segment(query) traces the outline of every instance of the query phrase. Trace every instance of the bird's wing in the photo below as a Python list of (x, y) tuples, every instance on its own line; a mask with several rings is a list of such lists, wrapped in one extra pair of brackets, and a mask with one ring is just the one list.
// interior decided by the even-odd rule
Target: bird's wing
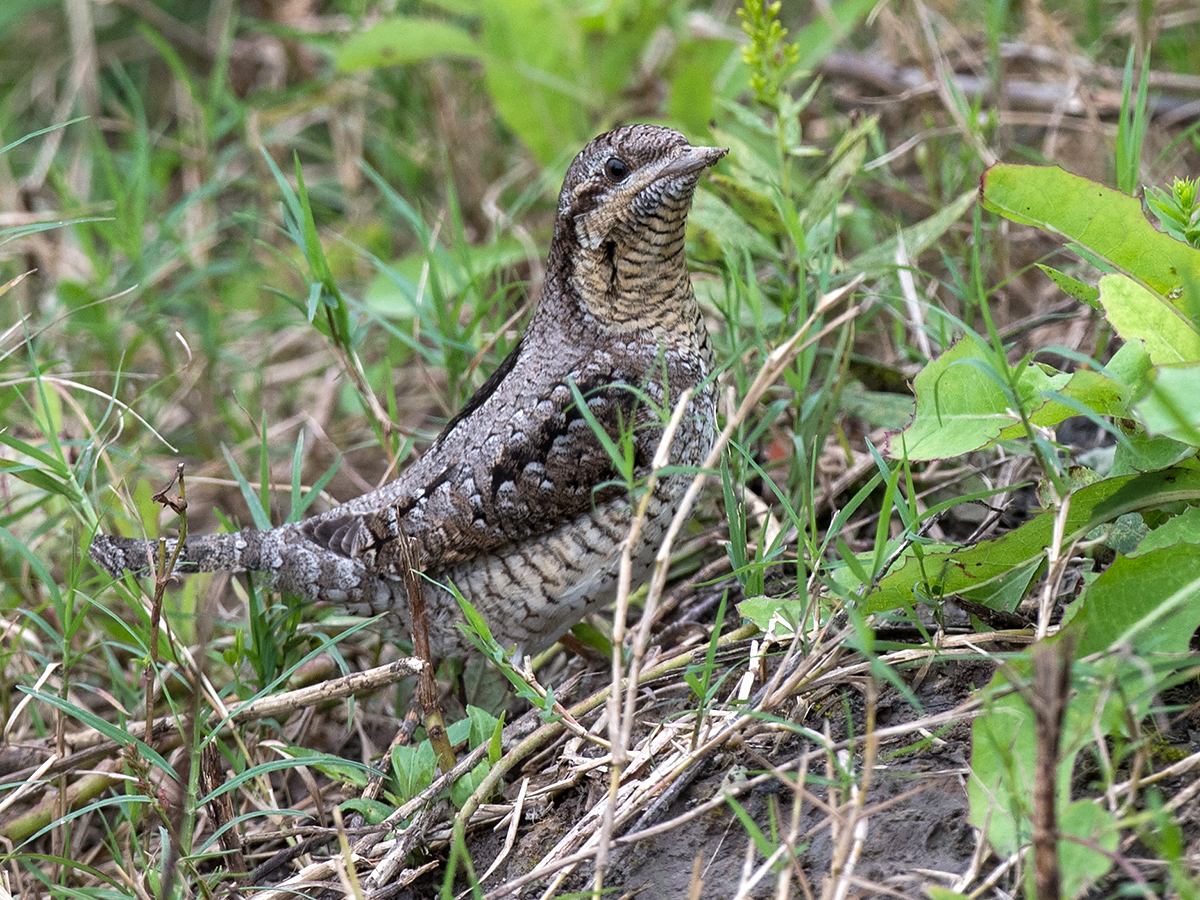
[[(657, 417), (649, 412), (616, 366), (591, 360), (557, 383), (547, 384), (536, 403), (507, 404), (504, 379), (522, 377), (508, 359), (455, 418), (423, 458), (394, 483), (304, 524), (308, 539), (335, 553), (363, 560), (371, 570), (397, 575), (402, 565), (398, 542), (401, 529), (415, 543), (423, 568), (431, 573), (510, 543), (543, 534), (630, 490), (618, 473), (643, 470), (657, 440)], [(576, 402), (571, 382), (586, 400), (587, 413)], [(607, 441), (597, 437), (596, 426), (605, 433)]]

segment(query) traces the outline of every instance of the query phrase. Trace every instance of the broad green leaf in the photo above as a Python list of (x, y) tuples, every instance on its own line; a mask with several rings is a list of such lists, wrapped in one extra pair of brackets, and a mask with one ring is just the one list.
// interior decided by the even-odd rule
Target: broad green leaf
[(1166, 437), (1152, 437), (1142, 433), (1134, 433), (1126, 436), (1126, 440), (1121, 442), (1116, 446), (1110, 476), (1119, 476), (1156, 471), (1175, 465), (1197, 454), (1197, 448)]
[[(967, 782), (971, 824), (983, 831), (998, 856), (1009, 856), (1031, 840), (1032, 793), (1027, 790), (1017, 790), (1015, 786), (1033, 784), (1036, 747), (1032, 712), (1018, 694), (1003, 695), (1002, 686), (1009, 683), (1002, 673), (997, 673), (986, 690), (990, 696), (984, 712), (972, 724), (971, 778)], [(1027, 677), (1029, 666), (1027, 659), (1021, 658), (1013, 664), (1014, 672)], [(1069, 790), (1069, 782), (1063, 786), (1060, 766), (1058, 782), (1059, 795)]]
[(737, 603), (737, 610), (742, 617), (751, 621), (763, 632), (771, 631), (786, 638), (796, 634), (799, 618), (805, 611), (812, 612), (815, 605), (805, 600), (800, 601), (762, 596), (747, 599)]
[[(466, 718), (452, 724), (447, 730), (450, 743), (455, 746), (465, 740), (471, 750), (484, 743), (490, 743), (502, 729), (502, 720), (496, 718), (481, 708), (468, 705)], [(498, 760), (498, 756), (492, 757), (492, 749), (489, 745), (489, 759), (481, 761), (468, 773), (458, 779), (451, 785), (450, 792), (451, 800), (456, 806), (461, 807), (487, 775), (492, 765)]]
[(613, 648), (611, 640), (601, 631), (586, 621), (578, 623), (571, 628), (571, 633), (586, 646), (591, 648), (605, 657), (611, 658)]
[[(399, 319), (411, 319), (416, 315), (417, 285), (421, 283), (423, 271), (427, 266), (426, 279), (437, 278), (443, 299), (455, 299), (475, 281), (524, 260), (527, 252), (521, 242), (511, 238), (505, 238), (485, 245), (465, 247), (452, 252), (439, 245), (432, 250), (433, 260), (428, 252), (413, 253), (392, 262), (385, 273), (378, 275), (367, 288), (365, 299), (369, 306), (382, 315)], [(427, 284), (425, 294), (420, 298), (426, 305), (435, 303), (435, 293)]]
[[(714, 172), (709, 178), (710, 184), (721, 196), (723, 202), (728, 202), (731, 211), (758, 235), (783, 233), (784, 225), (774, 204), (768, 196), (733, 177)], [(722, 232), (717, 232), (723, 238)]]
[(584, 56), (584, 38), (579, 17), (546, 0), (483, 0), (471, 10), (482, 14), (483, 25), (479, 41), (466, 31), (442, 20), (412, 16), (394, 16), (345, 42), (336, 60), (339, 70), (379, 67), (450, 56), (479, 59), (485, 61), (485, 80), (494, 105), (508, 126), (519, 135), (543, 164), (553, 163), (565, 148), (585, 141), (591, 130), (587, 114), (591, 71)]
[[(730, 152), (727, 158), (735, 180), (740, 184), (751, 186), (761, 191), (773, 186), (778, 187), (781, 182), (779, 167), (774, 155), (776, 148), (775, 144), (752, 140), (744, 140), (737, 134), (714, 128), (711, 132), (716, 145), (730, 148)], [(735, 107), (728, 105), (727, 109), (732, 112)]]
[[(1102, 415), (1120, 415), (1125, 411), (1126, 393), (1121, 384), (1091, 369), (1081, 369), (1074, 372), (1060, 392), (1062, 396), (1082, 403)], [(1042, 426), (1055, 425), (1078, 412), (1054, 400), (1050, 400), (1045, 406), (1034, 411), (1031, 415), (1032, 423)]]
[(1142, 515), (1138, 513), (1127, 513), (1120, 516), (1109, 525), (1104, 539), (1104, 545), (1110, 548), (1118, 554), (1128, 554), (1134, 551), (1150, 530)]
[(1084, 636), (1076, 650), (1079, 656), (1104, 650), (1118, 642), (1130, 644), (1137, 653), (1186, 653), (1192, 635), (1200, 624), (1200, 553), (1194, 543), (1180, 543), (1135, 557), (1120, 556), (1087, 590), (1082, 609)]
[(397, 785), (398, 792), (403, 802), (411, 799), (431, 784), (436, 774), (437, 766), (436, 755), (429, 740), (425, 740), (415, 746), (407, 745), (393, 747), (392, 753), (392, 766)]
[[(954, 457), (983, 447), (1000, 437), (1003, 430), (1020, 422), (1010, 397), (1001, 384), (1007, 373), (992, 371), (997, 361), (995, 355), (973, 336), (966, 336), (918, 374), (913, 384), (917, 400), (915, 418), (902, 432), (888, 436), (884, 451), (894, 459), (905, 455), (911, 461)], [(1064, 373), (1050, 375), (1039, 365), (1027, 364), (1017, 377), (1017, 388), (1022, 404), (1033, 413), (1048, 403), (1040, 394), (1065, 388), (1071, 377)], [(1058, 421), (1076, 412), (1065, 408)]]
[(1031, 583), (1041, 568), (1041, 560), (1035, 559), (1015, 568), (999, 578), (978, 588), (962, 591), (962, 596), (992, 609), (1010, 612), (1015, 611), (1027, 594)]
[[(994, 540), (981, 542), (969, 548), (944, 552), (925, 552), (922, 560), (909, 553), (900, 567), (881, 580), (878, 590), (864, 598), (865, 612), (880, 612), (926, 599), (932, 600), (982, 586), (1002, 578), (1015, 568), (1042, 557), (1053, 538), (1055, 510), (1046, 510), (1016, 529)], [(1200, 469), (1179, 467), (1141, 475), (1110, 478), (1079, 489), (1071, 495), (1064, 533), (1064, 546), (1102, 524), (1113, 521), (1122, 514), (1157, 507), (1178, 500), (1200, 502)]]
[[(158, 539), (160, 535), (160, 516), (163, 508), (153, 499), (159, 488), (146, 478), (139, 478), (136, 483), (132, 495), (134, 507), (133, 518), (137, 525), (123, 530), (124, 536), (140, 537), (144, 536), (150, 539)], [(126, 521), (122, 518), (122, 524)]]
[(877, 391), (867, 391), (855, 382), (843, 391), (841, 402), (842, 414), (856, 416), (871, 425), (894, 430), (902, 429), (912, 420), (914, 412), (914, 402), (912, 397), (906, 394)]
[(1193, 546), (1196, 554), (1200, 557), (1200, 506), (1192, 506), (1150, 531), (1141, 541), (1135, 551), (1131, 552), (1129, 556), (1136, 557), (1158, 549), (1184, 543)]
[(1200, 362), (1182, 366), (1162, 366), (1156, 369), (1149, 394), (1134, 406), (1135, 412), (1151, 434), (1164, 436), (1194, 446), (1200, 445)]
[[(1010, 680), (1003, 672), (998, 672), (984, 692), (989, 699), (984, 712), (972, 725), (971, 777), (967, 785), (971, 824), (983, 831), (998, 855), (1009, 856), (1032, 841), (1033, 794), (1030, 786), (1035, 783), (1036, 730), (1034, 713), (1019, 694), (1011, 692)], [(1063, 857), (1072, 837), (1099, 844), (1110, 850), (1118, 834), (1106, 811), (1099, 817), (1076, 809), (1080, 804), (1100, 809), (1092, 798), (1071, 802), (1071, 784), (1075, 757), (1091, 736), (1095, 718), (1100, 714), (1101, 694), (1095, 682), (1076, 680), (1077, 691), (1067, 708), (1063, 724), (1061, 757), (1056, 772), (1056, 800), (1059, 813), (1059, 827), (1065, 838), (1058, 843), (1060, 860), (1069, 859), (1075, 867), (1071, 873), (1064, 872), (1064, 887), (1068, 882), (1077, 888), (1063, 896), (1077, 896), (1079, 887), (1106, 873), (1111, 864), (1110, 858), (1091, 850)], [(1031, 667), (1028, 653), (1010, 663), (1010, 672), (1028, 683)]]
[[(732, 53), (741, 51), (731, 41), (713, 39), (688, 41), (676, 50), (673, 75), (670, 80), (667, 110), (669, 115), (695, 134), (705, 132), (714, 114), (714, 81)], [(615, 73), (621, 84), (628, 78), (629, 68), (623, 64), (619, 71)], [(614, 92), (619, 89), (619, 83), (613, 86)]]
[(583, 37), (578, 20), (557, 3), (540, 0), (483, 0), (481, 7), (485, 18), (480, 40), (489, 55), (484, 78), (495, 107), (506, 124), (523, 140), (540, 163), (547, 165), (556, 161), (568, 147), (577, 147), (592, 135), (588, 109), (589, 95), (575, 79), (583, 74), (581, 58)]
[(1056, 167), (998, 164), (985, 171), (980, 185), (983, 207), (1013, 221), (1037, 226), (1075, 241), (1187, 313), (1192, 322), (1200, 322), (1200, 251), (1157, 231), (1144, 216), (1139, 200)]
[[(1077, 754), (1100, 734), (1124, 733), (1126, 722), (1141, 720), (1158, 700), (1157, 666), (1150, 654), (1170, 654), (1162, 662), (1173, 668), (1187, 664), (1190, 639), (1200, 621), (1200, 556), (1194, 544), (1177, 543), (1134, 559), (1119, 557), (1088, 589), (1081, 602), (1081, 612), (1068, 627), (1077, 637), (1073, 652), (1072, 695), (1065, 714), (1056, 780), (1058, 825), (1065, 839), (1058, 844), (1065, 897), (1078, 896), (1109, 871), (1119, 832), (1110, 814), (1092, 799), (1071, 800), (1070, 792)], [(972, 777), (968, 785), (971, 823), (983, 830), (999, 855), (1010, 855), (1030, 842), (1036, 747), (1036, 717), (1021, 694), (1012, 691), (1013, 678), (1028, 686), (1032, 669), (1029, 651), (998, 672), (985, 692), (985, 712), (973, 723)], [(1091, 505), (1093, 522), (1132, 506), (1134, 494), (1158, 499), (1159, 505), (1177, 500), (1184, 481), (1175, 477), (1189, 470), (1177, 469), (1129, 479), (1113, 479), (1084, 488), (1071, 497), (1073, 508), (1082, 495), (1102, 489), (1111, 496)], [(1121, 648), (1116, 652), (1088, 659), (1111, 647)], [(1111, 482), (1123, 482), (1114, 492)]]
[(390, 804), (358, 797), (352, 797), (340, 803), (339, 807), (344, 813), (347, 811), (356, 812), (362, 815), (366, 823), (372, 825), (377, 825), (383, 822), (394, 811), (394, 807)]
[(467, 710), (468, 720), (468, 747), (473, 750), (481, 744), (490, 741), (500, 720), (486, 711), (478, 707), (468, 705)]
[[(1077, 897), (1083, 894), (1093, 883), (1107, 874), (1112, 867), (1120, 830), (1112, 814), (1093, 798), (1083, 798), (1070, 803), (1064, 808), (1059, 808), (1059, 830), (1065, 836), (1056, 843), (1061, 873), (1061, 890), (1064, 897)], [(1032, 873), (1033, 865), (1027, 870)]]
[(1153, 365), (1140, 342), (1122, 344), (1113, 355), (1105, 367), (1105, 371), (1114, 379), (1121, 384), (1128, 386), (1140, 385)]
[(471, 730), (471, 721), (469, 717), (454, 722), (447, 726), (446, 733), (447, 739), (452, 746), (456, 746), (468, 740)]
[(451, 801), (460, 809), (489, 774), (491, 766), (487, 760), (482, 760), (472, 770), (453, 782), (450, 788)]
[(439, 57), (457, 57), (478, 58), (483, 54), (474, 38), (464, 30), (441, 20), (407, 16), (394, 16), (350, 37), (340, 48), (336, 57), (336, 66), (341, 72), (368, 68), (372, 69), (421, 61)]
[[(915, 263), (916, 258), (935, 241), (942, 237), (955, 222), (959, 220), (976, 199), (976, 192), (972, 190), (961, 195), (930, 217), (901, 231), (908, 258)], [(848, 272), (874, 274), (895, 268), (897, 238), (892, 238), (858, 255), (848, 263)]]
[(1101, 303), (1108, 319), (1121, 338), (1128, 342), (1138, 342), (1145, 350), (1151, 361), (1156, 365), (1200, 361), (1200, 332), (1187, 324), (1174, 308), (1162, 302), (1158, 296), (1131, 279), (1120, 275), (1108, 275), (1101, 278), (1099, 285)]
[[(1027, 397), (1022, 390), (1022, 396), (1030, 410), (1029, 419), (1032, 424), (1043, 427), (1052, 427), (1073, 416), (1081, 414), (1077, 405), (1069, 405), (1067, 401), (1072, 401), (1100, 415), (1122, 416), (1127, 412), (1126, 396), (1130, 390), (1094, 370), (1080, 369), (1073, 373), (1065, 385), (1059, 390), (1040, 390), (1032, 397)], [(1000, 438), (1006, 440), (1017, 439), (1025, 436), (1024, 424), (1016, 423), (1002, 430)]]

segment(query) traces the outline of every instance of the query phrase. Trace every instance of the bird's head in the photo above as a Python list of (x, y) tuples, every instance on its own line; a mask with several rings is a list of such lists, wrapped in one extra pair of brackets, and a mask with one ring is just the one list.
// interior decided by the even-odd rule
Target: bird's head
[(694, 302), (684, 256), (686, 218), (702, 172), (727, 154), (726, 148), (693, 147), (681, 133), (661, 126), (638, 124), (618, 128), (591, 140), (570, 165), (561, 192), (543, 302), (561, 292), (561, 300), (552, 300), (543, 317), (580, 313), (602, 327), (618, 330), (692, 328)]
[(626, 245), (641, 243), (649, 229), (665, 238), (664, 230), (681, 237), (691, 199), (702, 172), (728, 153), (725, 148), (693, 147), (681, 133), (662, 126), (638, 124), (617, 128), (592, 140), (575, 158), (568, 170), (559, 199), (557, 227), (586, 252), (600, 249), (607, 243)]

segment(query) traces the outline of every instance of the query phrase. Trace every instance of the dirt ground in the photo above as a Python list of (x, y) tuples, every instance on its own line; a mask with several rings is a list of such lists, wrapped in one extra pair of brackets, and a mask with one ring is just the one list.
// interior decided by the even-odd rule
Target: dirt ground
[[(918, 897), (926, 885), (948, 886), (970, 867), (978, 841), (967, 820), (966, 782), (970, 752), (970, 724), (966, 721), (939, 730), (931, 741), (916, 733), (882, 743), (850, 845), (854, 856), (852, 884), (859, 895), (898, 893)], [(765, 858), (752, 852), (753, 839), (727, 804), (614, 852), (604, 884), (618, 896), (722, 898), (734, 896), (746, 873), (759, 867)], [(669, 823), (728, 789), (771, 768), (795, 775), (801, 757), (822, 752), (820, 744), (795, 730), (808, 728), (837, 742), (862, 731), (867, 713), (865, 692), (854, 685), (830, 693), (790, 722), (795, 728), (771, 728), (715, 751), (699, 762), (694, 780), (654, 818)], [(796, 854), (791, 896), (820, 895), (822, 880), (830, 876), (845, 830), (829, 815), (830, 803), (845, 802), (836, 774), (821, 764), (809, 766), (808, 790), (801, 804), (796, 826), (803, 849)], [(920, 713), (892, 686), (881, 687), (875, 702), (875, 727), (884, 730), (952, 710), (990, 679), (992, 667), (985, 662), (937, 663), (917, 679), (918, 669), (910, 669)], [(503, 865), (483, 884), (485, 893), (532, 870), (603, 792), (606, 782), (590, 781), (562, 793), (517, 840)], [(770, 778), (738, 796), (738, 802), (764, 833), (787, 828), (796, 792), (780, 778)], [(478, 871), (503, 851), (504, 829), (477, 834), (468, 845)], [(558, 886), (554, 896), (567, 896), (592, 886), (592, 868), (583, 866)], [(745, 897), (776, 897), (777, 880), (773, 869)], [(562, 774), (553, 763), (532, 779), (551, 782)], [(651, 712), (655, 720), (668, 720), (677, 709), (662, 705)], [(411, 897), (429, 896), (433, 881), (413, 886)], [(548, 881), (543, 880), (518, 896), (540, 897)], [(637, 828), (646, 829), (654, 822), (640, 821)], [(848, 764), (861, 764), (860, 752)]]
[[(968, 820), (967, 783), (971, 750), (971, 715), (963, 707), (992, 677), (995, 665), (977, 657), (898, 668), (919, 709), (896, 686), (855, 678), (800, 698), (775, 721), (743, 733), (697, 759), (663, 793), (669, 799), (617, 834), (642, 833), (649, 835), (613, 850), (603, 883), (612, 896), (704, 899), (777, 897), (784, 864), (768, 865), (743, 821), (721, 797), (730, 792), (772, 845), (790, 842), (797, 850), (789, 874), (789, 897), (831, 896), (840, 874), (845, 897), (928, 897), (930, 887), (976, 890), (993, 870), (996, 886), (984, 896), (1004, 896), (1021, 889), (1022, 869), (1007, 867), (987, 849)], [(608, 769), (602, 768), (560, 792), (530, 815), (507, 854), (504, 850), (507, 827), (474, 831), (466, 844), (478, 874), (500, 855), (505, 861), (482, 883), (484, 897), (562, 897), (587, 895), (594, 881), (590, 860), (577, 865), (561, 882), (542, 877), (513, 891), (504, 890), (539, 866), (606, 795)], [(1181, 713), (1161, 722), (1163, 743), (1194, 754), (1200, 734), (1200, 687), (1190, 683), (1163, 700)], [(1151, 884), (1156, 877), (1152, 854), (1130, 834), (1122, 846), (1129, 868), (1116, 867), (1086, 894), (1098, 898), (1131, 883), (1131, 872)], [(549, 750), (529, 769), (530, 789), (558, 782), (579, 762), (570, 755)], [(648, 735), (688, 708), (686, 701), (647, 703), (639, 734)], [(831, 754), (824, 749), (863, 735), (869, 726), (880, 736), (869, 778), (864, 778), (864, 745)], [(1073, 795), (1097, 794), (1094, 759), (1081, 752), (1076, 766)], [(1194, 803), (1179, 816), (1189, 847), (1200, 843), (1200, 806)], [(397, 896), (431, 897), (441, 881), (431, 877)], [(796, 808), (795, 774), (807, 765), (807, 787)], [(1160, 784), (1166, 797), (1188, 786), (1185, 777)], [(861, 798), (849, 782), (868, 785)], [(838, 774), (837, 764), (853, 775)]]

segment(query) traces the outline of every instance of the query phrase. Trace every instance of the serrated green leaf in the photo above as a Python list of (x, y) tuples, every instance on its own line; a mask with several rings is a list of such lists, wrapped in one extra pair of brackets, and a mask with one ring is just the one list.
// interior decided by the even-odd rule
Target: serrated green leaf
[(1118, 556), (1114, 563), (1087, 588), (1082, 611), (1084, 634), (1077, 651), (1080, 656), (1104, 650), (1117, 643), (1126, 643), (1139, 653), (1186, 653), (1192, 635), (1200, 624), (1200, 554), (1194, 544), (1176, 544), (1135, 557)]
[[(1090, 415), (1097, 419), (1103, 416), (1123, 416), (1127, 414), (1126, 397), (1132, 390), (1093, 370), (1081, 369), (1072, 374), (1066, 384), (1059, 390), (1039, 390), (1034, 396), (1026, 399), (1032, 401), (1041, 400), (1041, 406), (1030, 404), (1028, 413), (1031, 424), (1048, 428), (1059, 424), (1068, 418), (1078, 415)], [(1023, 423), (1017, 423), (1002, 430), (999, 437), (1003, 440), (1019, 439), (1026, 435)]]
[(1183, 543), (1193, 546), (1196, 554), (1200, 557), (1200, 506), (1192, 506), (1150, 531), (1139, 543), (1136, 549), (1127, 555), (1131, 557), (1140, 556), (1155, 550)]
[[(894, 459), (904, 455), (912, 461), (955, 457), (981, 448), (998, 439), (1006, 428), (1017, 426), (1020, 420), (1013, 410), (1014, 402), (1003, 386), (1006, 373), (994, 370), (997, 364), (1007, 365), (977, 339), (968, 334), (915, 377), (916, 409), (913, 421), (900, 432), (889, 434), (885, 443), (885, 453)], [(1017, 375), (1017, 388), (1021, 402), (1032, 415), (1050, 401), (1041, 395), (1065, 388), (1071, 377), (1064, 373), (1050, 375), (1038, 364), (1026, 364)], [(1060, 420), (1076, 413), (1071, 409), (1061, 413)]]
[(1193, 322), (1200, 322), (1200, 251), (1159, 232), (1144, 216), (1139, 200), (1053, 166), (1014, 165), (1001, 163), (988, 168), (981, 180), (981, 195), (984, 208), (1020, 223), (1034, 225), (1077, 242), (1156, 293), (1160, 302), (1169, 303), (1185, 311)]
[(1152, 437), (1142, 433), (1126, 435), (1126, 440), (1119, 442), (1116, 448), (1110, 475), (1116, 476), (1155, 471), (1176, 465), (1190, 457), (1196, 456), (1198, 448), (1164, 437)]
[(1128, 342), (1136, 342), (1143, 347), (1152, 362), (1157, 365), (1200, 361), (1200, 332), (1186, 322), (1180, 313), (1157, 295), (1131, 279), (1121, 275), (1105, 275), (1099, 282), (1100, 300), (1109, 321), (1122, 339)]
[(1098, 301), (1099, 289), (1069, 276), (1044, 264), (1036, 263), (1035, 265), (1044, 273), (1061, 289), (1070, 296), (1094, 308), (1100, 309)]

